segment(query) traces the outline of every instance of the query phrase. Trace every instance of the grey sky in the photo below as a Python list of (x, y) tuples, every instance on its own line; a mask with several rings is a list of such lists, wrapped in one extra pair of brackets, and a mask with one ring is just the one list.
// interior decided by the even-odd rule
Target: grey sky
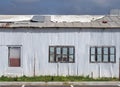
[(111, 8), (112, 9), (120, 9), (120, 0), (1, 0), (0, 5), (0, 14), (67, 14), (71, 15), (88, 14), (95, 14), (93, 15), (100, 14), (108, 14)]

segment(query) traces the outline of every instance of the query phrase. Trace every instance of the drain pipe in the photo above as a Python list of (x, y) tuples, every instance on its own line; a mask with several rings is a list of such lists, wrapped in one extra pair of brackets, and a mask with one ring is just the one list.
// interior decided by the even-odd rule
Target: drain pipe
[(100, 64), (98, 64), (98, 77), (100, 78), (101, 77), (100, 72), (101, 72), (100, 68)]
[(69, 63), (67, 64), (68, 66), (67, 65), (68, 68), (68, 77), (69, 75)]
[(33, 74), (35, 78), (35, 67), (36, 59), (34, 54), (34, 73)]
[(120, 57), (119, 59), (119, 82), (120, 80)]
[(59, 76), (59, 62), (57, 62), (57, 76)]

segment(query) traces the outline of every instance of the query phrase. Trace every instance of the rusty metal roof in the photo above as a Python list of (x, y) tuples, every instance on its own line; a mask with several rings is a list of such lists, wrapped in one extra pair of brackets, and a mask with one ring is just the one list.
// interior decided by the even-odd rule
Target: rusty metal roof
[[(58, 17), (59, 19), (63, 17), (59, 16), (56, 16), (56, 17), (55, 21), (52, 21), (51, 18), (53, 16), (47, 15), (46, 17), (45, 15), (45, 20), (44, 22), (36, 21), (31, 21), (31, 20), (33, 16), (24, 16), (23, 20), (20, 20), (21, 17), (16, 16), (19, 18), (19, 21), (15, 21), (17, 20), (17, 17), (14, 22), (13, 18), (14, 19), (15, 17), (15, 16), (12, 18), (9, 18), (13, 21), (8, 20), (9, 19), (8, 17), (1, 18), (3, 16), (0, 16), (0, 26), (2, 28), (112, 28), (110, 29), (115, 28), (120, 28), (120, 16), (114, 16), (110, 15), (102, 16), (83, 16), (83, 19), (82, 16), (78, 15), (76, 17), (75, 22), (73, 17), (75, 16), (69, 16), (70, 17), (68, 18), (66, 17), (68, 17), (67, 14), (65, 17), (65, 14), (62, 21), (60, 20), (61, 21), (56, 21)], [(72, 19), (72, 20), (69, 21), (68, 19)], [(64, 18), (66, 18), (65, 21), (64, 22)], [(13, 16), (8, 16), (11, 17), (12, 17)], [(27, 20), (25, 19), (26, 17), (27, 19)], [(78, 17), (79, 19), (79, 20), (77, 19)], [(6, 18), (7, 18), (7, 20), (5, 19)]]

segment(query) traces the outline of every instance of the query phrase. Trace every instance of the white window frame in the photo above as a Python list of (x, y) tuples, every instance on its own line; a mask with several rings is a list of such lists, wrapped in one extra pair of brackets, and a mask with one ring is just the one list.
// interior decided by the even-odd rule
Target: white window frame
[[(7, 45), (8, 51), (8, 67), (11, 68), (21, 68), (22, 66), (22, 45)], [(9, 48), (12, 47), (19, 47), (20, 49), (20, 66), (16, 67), (18, 66), (14, 67), (16, 66), (10, 66), (9, 63)]]

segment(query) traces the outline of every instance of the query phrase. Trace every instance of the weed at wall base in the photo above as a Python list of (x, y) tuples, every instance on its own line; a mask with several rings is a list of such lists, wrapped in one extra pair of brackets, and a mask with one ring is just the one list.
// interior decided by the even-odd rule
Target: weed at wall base
[(113, 77), (115, 78), (109, 78), (105, 77), (99, 78), (92, 78), (88, 76), (41, 76), (29, 77), (25, 76), (19, 77), (13, 77), (1, 76), (0, 79), (0, 81), (24, 81), (28, 82), (41, 81), (45, 82), (54, 81), (66, 82), (69, 81), (78, 81), (76, 82), (83, 81), (117, 81), (120, 79)]

